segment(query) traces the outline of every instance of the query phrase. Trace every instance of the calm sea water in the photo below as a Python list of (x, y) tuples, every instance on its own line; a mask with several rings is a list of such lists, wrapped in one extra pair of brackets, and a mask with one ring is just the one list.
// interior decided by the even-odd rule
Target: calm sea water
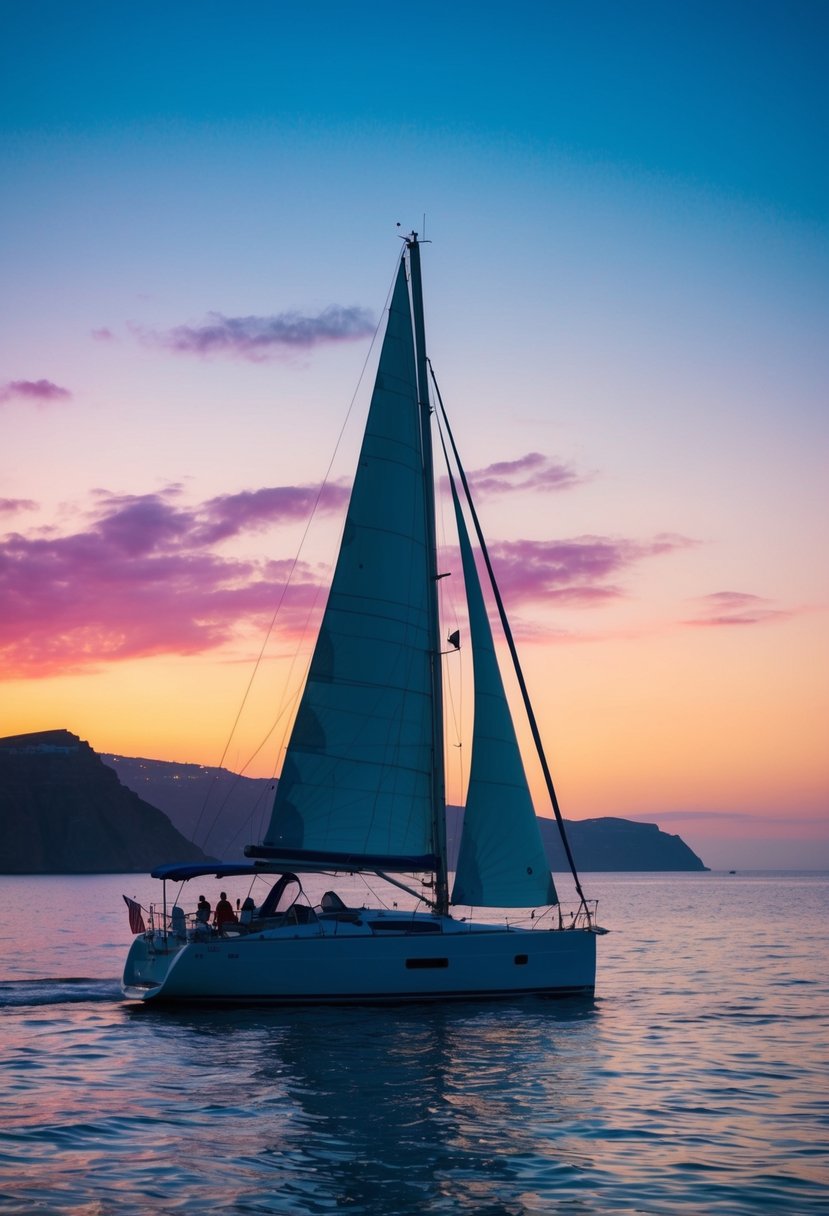
[[(130, 939), (122, 892), (149, 903), (159, 885), (132, 877), (2, 878), (0, 932), (0, 1213), (284, 1213), (319, 1216), (337, 1211), (388, 1216), (627, 1213), (825, 1213), (829, 1208), (829, 1102), (826, 1097), (829, 1030), (829, 875), (586, 875), (587, 892), (600, 898), (600, 920), (613, 931), (600, 940), (596, 999), (378, 1009), (170, 1011), (121, 1002), (116, 982)], [(218, 883), (203, 883), (215, 903)]]

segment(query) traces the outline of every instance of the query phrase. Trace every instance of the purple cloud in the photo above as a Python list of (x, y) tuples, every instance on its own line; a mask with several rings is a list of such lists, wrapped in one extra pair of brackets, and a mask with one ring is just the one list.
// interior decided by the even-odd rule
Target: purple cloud
[(0, 514), (15, 514), (22, 511), (27, 511), (36, 509), (38, 505), (35, 501), (27, 499), (0, 498)]
[(473, 490), (480, 494), (500, 494), (528, 489), (546, 491), (568, 489), (583, 482), (585, 478), (568, 465), (555, 461), (541, 453), (531, 452), (515, 460), (494, 463), (482, 469), (469, 472), (468, 477)]
[[(349, 488), (338, 482), (320, 490), (310, 486), (276, 486), (213, 497), (197, 504), (187, 504), (178, 485), (146, 495), (120, 495), (98, 490), (83, 527), (68, 535), (41, 528), (0, 538), (0, 662), (8, 675), (32, 677), (82, 670), (106, 662), (164, 654), (197, 654), (217, 648), (252, 621), (269, 619), (283, 594), (282, 632), (303, 628), (320, 592), (319, 572), (305, 565), (293, 571), (292, 561), (239, 558), (221, 552), (222, 541), (308, 516), (312, 510), (333, 511), (344, 508)], [(494, 564), (508, 604), (516, 606), (554, 600), (594, 605), (622, 596), (622, 577), (639, 561), (683, 548), (693, 542), (677, 536), (659, 536), (647, 541), (590, 536), (564, 540), (499, 542), (491, 547)], [(29, 502), (11, 499), (6, 502), (22, 510)]]
[(701, 612), (694, 618), (688, 620), (684, 623), (696, 627), (740, 626), (767, 623), (772, 621), (788, 619), (791, 615), (790, 611), (772, 607), (770, 601), (754, 594), (729, 591), (723, 591), (710, 594), (699, 599)]
[[(177, 486), (159, 493), (137, 496), (98, 493), (87, 527), (71, 535), (13, 533), (0, 539), (0, 662), (8, 675), (32, 677), (79, 670), (108, 661), (168, 653), (193, 654), (212, 649), (227, 641), (241, 624), (257, 618), (270, 619), (280, 595), (285, 594), (282, 629), (301, 628), (320, 591), (316, 571), (288, 560), (259, 561), (230, 558), (213, 550), (219, 540), (306, 515), (319, 495), (316, 487), (276, 487), (249, 493), (223, 496), (192, 506), (181, 505)], [(317, 509), (330, 510), (341, 504), (348, 491), (336, 485), (320, 495)], [(284, 589), (293, 570), (290, 589)]]
[(295, 311), (271, 316), (228, 317), (212, 311), (203, 324), (177, 326), (165, 331), (136, 330), (143, 341), (182, 354), (206, 355), (223, 354), (259, 361), (281, 352), (310, 349), (314, 346), (358, 339), (373, 334), (375, 325), (370, 313), (363, 308), (332, 305), (316, 316), (305, 316)]
[(350, 493), (349, 485), (341, 482), (327, 484), (321, 488), (305, 486), (288, 486), (267, 488), (218, 497), (205, 503), (202, 537), (206, 543), (216, 543), (245, 530), (254, 531), (269, 526), (276, 521), (303, 520), (308, 518), (314, 508), (327, 512), (345, 509)]
[(90, 331), (91, 336), (94, 340), (106, 342), (115, 340), (115, 336), (111, 330), (107, 327), (101, 327)]
[(24, 380), (10, 381), (0, 387), (0, 403), (17, 398), (33, 401), (40, 405), (58, 401), (71, 399), (72, 393), (68, 390), (45, 379), (34, 381)]
[(687, 548), (696, 542), (681, 536), (664, 534), (647, 541), (591, 536), (555, 541), (527, 541), (500, 542), (489, 546), (496, 575), (508, 602), (519, 604), (543, 600), (556, 600), (589, 605), (620, 598), (625, 594), (617, 580), (640, 561)]
[(349, 488), (341, 482), (320, 486), (290, 486), (270, 487), (213, 498), (194, 508), (175, 508), (174, 501), (180, 492), (173, 486), (163, 493), (138, 496), (115, 496), (102, 491), (98, 495), (104, 511), (98, 527), (106, 538), (130, 553), (146, 553), (192, 546), (203, 547), (213, 545), (246, 532), (255, 532), (276, 524), (307, 519), (314, 508), (327, 513), (344, 508), (348, 500)]

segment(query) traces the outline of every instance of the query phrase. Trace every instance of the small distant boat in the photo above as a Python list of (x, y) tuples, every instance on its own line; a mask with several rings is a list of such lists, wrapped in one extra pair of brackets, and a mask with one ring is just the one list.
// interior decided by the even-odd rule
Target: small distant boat
[(732, 869), (728, 871), (729, 875), (734, 875), (736, 874), (736, 870)]
[[(136, 935), (126, 961), (121, 988), (128, 999), (282, 1004), (437, 1000), (593, 993), (596, 979), (596, 902), (586, 901), (571, 853), (517, 655), (462, 466), (425, 350), (419, 237), (407, 236), (392, 296), (373, 394), (335, 572), (263, 842), (246, 847), (246, 862), (162, 866), (152, 873), (163, 882), (161, 906), (151, 908), (149, 928)], [(462, 838), (453, 885), (448, 872), (444, 786), (442, 656), (435, 515), (430, 382), (435, 391), (457, 525), (473, 658), (475, 723)], [(499, 667), (466, 519), (470, 518), (478, 538), (580, 901), (572, 915), (563, 916), (541, 838)], [(271, 890), (260, 906), (248, 907), (218, 931), (185, 915), (180, 888), (171, 906), (166, 883), (206, 877), (267, 876)], [(350, 906), (336, 889), (336, 875), (374, 875), (420, 900), (414, 912), (387, 907)], [(531, 909), (520, 924), (453, 917), (449, 908)], [(330, 875), (330, 888), (313, 904), (302, 885), (307, 875)]]

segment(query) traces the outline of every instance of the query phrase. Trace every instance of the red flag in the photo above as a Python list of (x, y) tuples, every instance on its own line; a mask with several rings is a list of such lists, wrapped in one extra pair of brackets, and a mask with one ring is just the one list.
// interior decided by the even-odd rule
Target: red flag
[(129, 925), (133, 934), (144, 933), (146, 928), (142, 913), (141, 905), (137, 902), (124, 895), (122, 896), (128, 908)]

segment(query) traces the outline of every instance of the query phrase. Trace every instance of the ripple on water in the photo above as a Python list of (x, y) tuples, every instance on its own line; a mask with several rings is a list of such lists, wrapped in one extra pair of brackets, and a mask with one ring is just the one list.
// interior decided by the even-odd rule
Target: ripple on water
[[(817, 1216), (826, 1210), (829, 1113), (823, 1090), (829, 985), (815, 961), (827, 943), (826, 884), (798, 887), (796, 918), (770, 935), (760, 920), (769, 904), (785, 907), (784, 891), (743, 883), (724, 891), (709, 875), (668, 882), (608, 879), (602, 902), (615, 908), (620, 932), (601, 941), (599, 997), (593, 1002), (524, 1002), (495, 1007), (265, 1011), (156, 1010), (123, 1006), (111, 974), (113, 933), (107, 928), (96, 973), (90, 942), (74, 977), (42, 979), (19, 975), (2, 985), (4, 1084), (0, 1092), (0, 1212), (144, 1216), (148, 1212), (313, 1215), (343, 1210), (359, 1216), (574, 1216), (634, 1212), (651, 1216), (752, 1216), (767, 1212)], [(820, 940), (799, 944), (797, 919), (806, 913)]]

